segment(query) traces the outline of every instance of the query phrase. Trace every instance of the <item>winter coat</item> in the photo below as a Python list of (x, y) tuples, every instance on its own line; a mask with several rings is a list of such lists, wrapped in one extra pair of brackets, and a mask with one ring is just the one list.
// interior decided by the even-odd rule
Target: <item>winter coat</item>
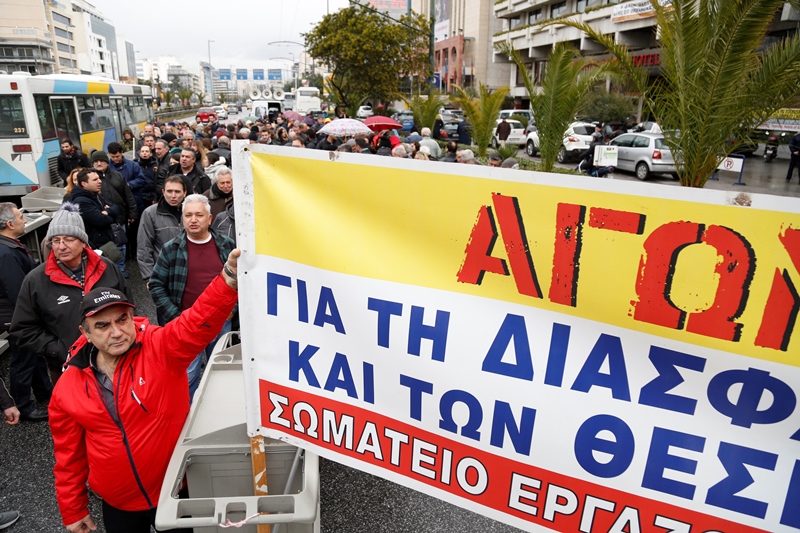
[(21, 286), (25, 277), (36, 265), (28, 249), (21, 243), (14, 239), (0, 235), (0, 331), (6, 331), (11, 321)]
[(149, 207), (143, 212), (140, 222), (137, 239), (137, 259), (142, 279), (148, 282), (159, 254), (165, 244), (179, 235), (183, 230), (181, 217), (176, 217), (168, 210), (166, 200), (162, 197), (157, 204)]
[[(157, 200), (155, 187), (157, 167), (157, 159), (154, 155), (149, 158), (145, 159), (140, 158), (138, 161), (146, 180), (146, 186), (142, 191), (142, 206), (139, 212), (141, 214), (145, 209), (153, 204)], [(133, 197), (136, 197), (135, 192)]]
[(209, 190), (203, 193), (209, 200), (211, 209), (212, 221), (221, 213), (225, 210), (227, 204), (233, 201), (232, 193), (226, 195), (214, 184)]
[(26, 277), (22, 283), (11, 323), (10, 334), (17, 342), (19, 347), (47, 357), (49, 366), (60, 365), (66, 359), (68, 347), (81, 335), (78, 328), (81, 321), (79, 307), (83, 295), (95, 287), (111, 287), (125, 292), (132, 302), (132, 296), (123, 275), (111, 261), (99, 255), (86, 246), (87, 261), (84, 288), (65, 274), (58, 265), (54, 253), (49, 253), (45, 263), (34, 268)]
[(110, 203), (116, 205), (120, 208), (120, 214), (116, 217), (116, 221), (121, 224), (127, 224), (128, 220), (137, 218), (138, 214), (135, 197), (123, 176), (110, 167), (103, 173), (96, 171), (100, 177), (102, 182), (101, 195)]
[(57, 159), (57, 171), (62, 180), (66, 180), (66, 179), (74, 168), (92, 168), (91, 160), (81, 151), (76, 146), (74, 152), (71, 154), (65, 154), (62, 150)]
[(444, 123), (442, 119), (436, 118), (434, 124), (432, 134), (433, 139), (442, 139), (442, 131), (444, 131)]
[(220, 234), (227, 237), (235, 243), (237, 241), (236, 237), (235, 216), (234, 202), (229, 202), (226, 207), (225, 211), (222, 213), (212, 221), (212, 228)]
[[(180, 305), (186, 285), (188, 274), (188, 261), (187, 238), (185, 231), (164, 245), (157, 259), (149, 282), (149, 286), (152, 298), (166, 321), (170, 321), (180, 315)], [(231, 240), (212, 229), (211, 234), (215, 242), (221, 261), (225, 264), (230, 253), (235, 247)]]
[(465, 120), (463, 120), (458, 124), (457, 129), (458, 143), (464, 145), (471, 145), (471, 131), (472, 127), (470, 123)]
[(204, 169), (205, 173), (210, 180), (212, 186), (216, 183), (217, 179), (217, 173), (222, 169), (228, 167), (226, 158), (220, 158), (217, 162), (210, 165)]
[(225, 147), (220, 146), (211, 151), (220, 155), (220, 157), (225, 159), (226, 164), (230, 169), (232, 166), (232, 157), (231, 150)]
[[(177, 165), (171, 169), (170, 175), (178, 175), (183, 177), (187, 195), (195, 193), (200, 194), (211, 188), (211, 181), (207, 175), (196, 165), (189, 173), (184, 175), (179, 165)], [(162, 191), (163, 189), (163, 182), (162, 184)]]
[(180, 318), (163, 327), (150, 324), (146, 318), (135, 317), (136, 339), (130, 349), (121, 357), (113, 377), (115, 416), (111, 414), (101, 391), (101, 387), (90, 365), (96, 356), (96, 349), (82, 336), (70, 351), (71, 356), (54, 390), (49, 407), (49, 421), (54, 443), (56, 496), (64, 525), (76, 522), (88, 514), (87, 483), (109, 505), (125, 511), (140, 511), (156, 508), (168, 464), (189, 410), (187, 368), (201, 350), (216, 337), (235, 305), (238, 294), (218, 275), (191, 308), (182, 313)]
[(161, 198), (163, 191), (165, 179), (171, 174), (170, 165), (171, 159), (170, 152), (168, 152), (163, 158), (159, 159), (153, 156), (156, 160), (155, 182), (156, 198)]
[(145, 208), (144, 201), (145, 196), (152, 198), (154, 191), (154, 186), (153, 182), (148, 180), (143, 171), (139, 163), (123, 158), (120, 164), (110, 163), (110, 167), (119, 173), (126, 181), (135, 199), (137, 209), (137, 213), (141, 213)]
[[(93, 249), (98, 249), (113, 239), (113, 233), (111, 226), (119, 215), (119, 208), (115, 205), (106, 201), (103, 196), (76, 186), (71, 193), (71, 201), (79, 207), (81, 217), (84, 223), (85, 230), (89, 238), (89, 244)], [(104, 214), (104, 210), (109, 214)]]

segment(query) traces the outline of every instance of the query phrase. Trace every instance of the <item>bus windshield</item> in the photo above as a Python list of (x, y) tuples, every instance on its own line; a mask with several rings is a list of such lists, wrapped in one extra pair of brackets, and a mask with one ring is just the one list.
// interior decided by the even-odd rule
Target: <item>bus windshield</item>
[(0, 138), (9, 138), (26, 137), (30, 134), (27, 129), (22, 104), (22, 99), (20, 95), (2, 95), (0, 98)]

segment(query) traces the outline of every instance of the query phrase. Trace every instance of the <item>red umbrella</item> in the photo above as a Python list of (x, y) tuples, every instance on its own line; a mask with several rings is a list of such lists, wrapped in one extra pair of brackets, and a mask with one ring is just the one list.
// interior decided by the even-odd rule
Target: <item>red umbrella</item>
[(293, 122), (302, 121), (304, 117), (298, 113), (294, 111), (290, 110), (288, 110), (283, 113), (285, 117), (293, 121)]
[(394, 129), (402, 129), (403, 126), (397, 121), (389, 117), (378, 115), (374, 115), (368, 118), (363, 122), (373, 131), (380, 131)]

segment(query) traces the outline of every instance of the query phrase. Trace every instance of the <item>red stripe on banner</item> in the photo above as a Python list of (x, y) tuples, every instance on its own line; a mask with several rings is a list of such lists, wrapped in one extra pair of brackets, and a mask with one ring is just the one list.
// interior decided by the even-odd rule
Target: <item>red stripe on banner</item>
[[(361, 408), (259, 379), (261, 410), (261, 423), (264, 428), (311, 443), (318, 447), (383, 469), (528, 522), (560, 532), (595, 531), (638, 531), (645, 533), (663, 533), (667, 531), (715, 531), (745, 533), (764, 533), (762, 530), (546, 470), (487, 452)], [(473, 506), (464, 505), (470, 509), (480, 511)]]

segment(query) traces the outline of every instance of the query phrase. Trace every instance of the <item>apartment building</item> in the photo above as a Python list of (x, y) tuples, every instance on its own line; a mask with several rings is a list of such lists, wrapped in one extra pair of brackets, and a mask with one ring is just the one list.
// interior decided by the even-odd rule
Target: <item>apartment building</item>
[(54, 37), (47, 23), (45, 6), (41, 0), (0, 0), (0, 11), (3, 15), (0, 25), (0, 72), (10, 73), (17, 71), (22, 71), (34, 74), (49, 74), (55, 71), (56, 61), (53, 55), (54, 43)]

